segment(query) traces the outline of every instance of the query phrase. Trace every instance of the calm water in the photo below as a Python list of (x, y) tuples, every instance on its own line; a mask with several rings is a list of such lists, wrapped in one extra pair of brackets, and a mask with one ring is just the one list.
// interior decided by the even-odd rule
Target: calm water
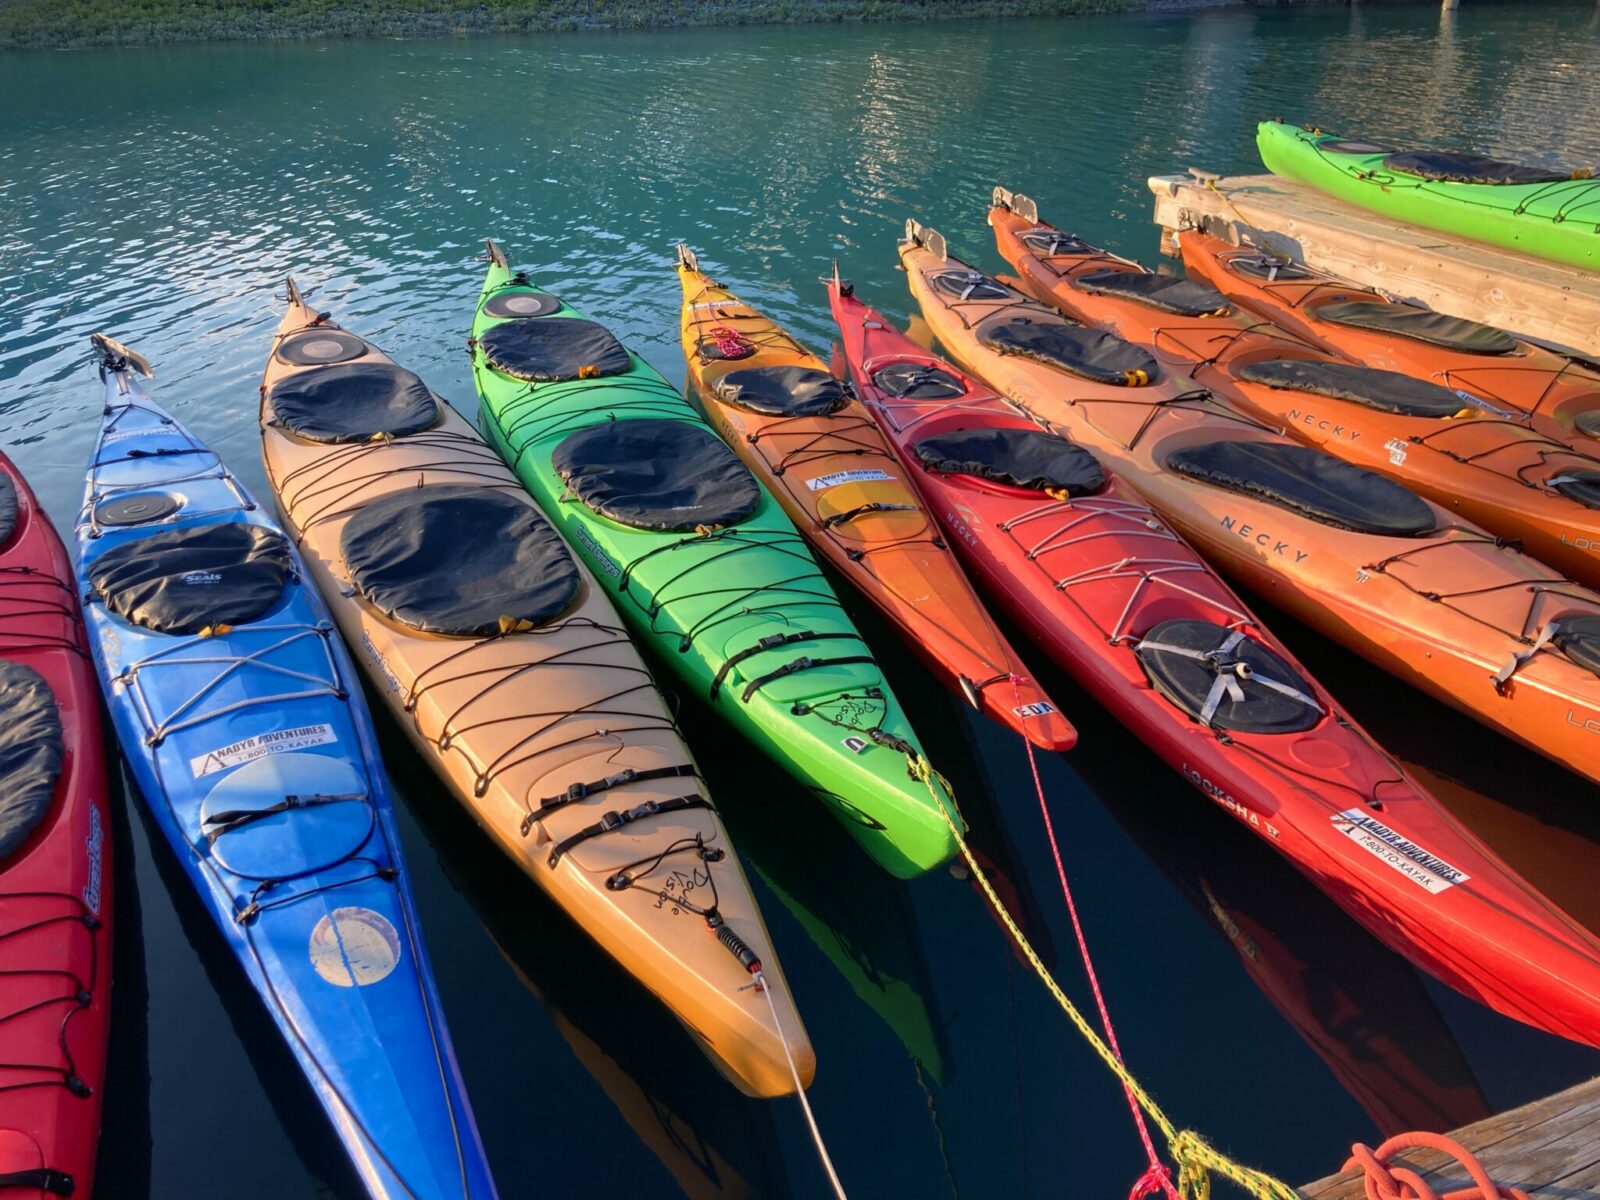
[[(67, 526), (98, 410), (84, 335), (103, 328), (141, 348), (158, 367), (157, 395), (260, 490), (254, 394), (284, 274), (471, 411), (466, 337), (486, 234), (679, 379), (672, 243), (685, 238), (723, 278), (822, 348), (830, 334), (817, 276), (837, 257), (868, 300), (901, 317), (909, 306), (891, 248), (905, 216), (916, 215), (993, 264), (982, 216), (996, 182), (1039, 196), (1051, 218), (1130, 255), (1154, 252), (1145, 175), (1193, 165), (1248, 170), (1254, 120), (1279, 113), (1381, 138), (1433, 137), (1522, 158), (1600, 159), (1600, 48), (1594, 6), (1474, 4), (1442, 29), (1435, 8), (588, 36), (538, 39), (222, 47), (0, 57), (0, 440)], [(1126, 1053), (1168, 1110), (1235, 1154), (1298, 1181), (1334, 1168), (1349, 1142), (1387, 1127), (1458, 1124), (1600, 1071), (1600, 1056), (1512, 1025), (1429, 983), (1378, 946), (1267, 849), (1230, 824), (1039, 663), (1084, 732), (1081, 750), (1043, 762), (1046, 785)], [(1005, 944), (971, 886), (943, 873), (904, 887), (875, 872), (813, 804), (689, 705), (687, 726), (747, 857), (821, 1063), (813, 1099), (847, 1187), (858, 1197), (1117, 1196), (1141, 1164), (1120, 1095)], [(426, 932), (483, 1135), (506, 1196), (817, 1196), (823, 1186), (794, 1106), (746, 1102), (714, 1073), (681, 1032), (484, 842), (386, 726)], [(264, 1200), (357, 1195), (318, 1108), (132, 803), (123, 809), (116, 1046), (103, 1143), (103, 1196)], [(1487, 837), (1560, 900), (1599, 929), (1600, 795), (1279, 621), (1311, 667)], [(879, 636), (925, 741), (939, 748), (983, 847), (1073, 995), (1084, 991), (1018, 744), (930, 689), (916, 664)]]

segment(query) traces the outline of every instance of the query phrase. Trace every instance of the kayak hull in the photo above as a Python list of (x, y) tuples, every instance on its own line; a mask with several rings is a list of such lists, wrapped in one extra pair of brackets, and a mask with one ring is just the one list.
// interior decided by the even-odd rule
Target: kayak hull
[[(1531, 498), (1540, 493), (1462, 454), (1419, 450), (1397, 456), (1435, 473), (1433, 488), (1415, 490), (1438, 500), (1435, 531), (1418, 537), (1371, 537), (1339, 530), (1160, 472), (1147, 483), (1197, 524), (1181, 525), (1231, 577), (1402, 679), (1589, 779), (1600, 781), (1600, 749), (1591, 730), (1600, 726), (1600, 678), (1547, 641), (1533, 648), (1550, 624), (1600, 613), (1600, 597), (1501, 541), (1488, 539), (1450, 516), (1480, 506), (1493, 489), (1469, 490), (1480, 477)], [(1077, 241), (1065, 252), (1044, 254), (1024, 237), (1050, 228), (999, 205), (989, 215), (1001, 253), (1016, 268), (1022, 290), (1071, 318), (1148, 348), (1171, 378), (1188, 377), (1233, 408), (1346, 460), (1412, 486), (1414, 472), (1391, 462), (1397, 452), (1382, 448), (1394, 422), (1425, 423), (1421, 418), (1395, 417), (1362, 404), (1273, 389), (1242, 377), (1251, 364), (1264, 361), (1328, 361), (1317, 350), (1233, 311), (1186, 318), (1089, 283), (1109, 271), (1149, 275), (1136, 265)], [(1473, 435), (1505, 444), (1503, 422), (1435, 421), (1456, 444)], [(1311, 422), (1287, 417), (1300, 412), (1329, 414)], [(1252, 440), (1276, 440), (1258, 430)], [(1494, 532), (1515, 537), (1503, 523)], [(1222, 425), (1226, 413), (1205, 422)]]
[[(750, 516), (728, 528), (669, 534), (619, 523), (572, 501), (551, 456), (573, 432), (610, 421), (642, 418), (683, 422), (714, 435), (679, 393), (631, 351), (620, 373), (530, 384), (489, 366), (479, 339), (506, 320), (585, 319), (562, 301), (536, 317), (497, 317), (485, 308), (495, 298), (536, 293), (528, 277), (492, 260), (473, 325), (474, 375), (486, 436), (612, 598), (630, 629), (686, 686), (815, 793), (881, 866), (903, 879), (920, 875), (949, 861), (957, 851), (949, 822), (960, 820), (937, 784), (909, 769), (923, 757), (902, 708), (793, 525), (764, 488)], [(828, 648), (805, 654), (786, 638), (797, 633)]]
[[(296, 1058), (370, 1195), (385, 1200), (492, 1198), (495, 1192), (449, 1040), (401, 857), (392, 806), (358, 679), (319, 599), (291, 550), (295, 572), (262, 617), (202, 634), (168, 634), (124, 620), (94, 592), (84, 612), (108, 710), (149, 813)], [(219, 458), (150, 400), (125, 365), (105, 368), (106, 408), (77, 527), (79, 575), (87, 579), (107, 552), (159, 532), (227, 524), (273, 527)], [(307, 795), (314, 802), (220, 830), (207, 816), (271, 794)], [(138, 526), (103, 522), (107, 501), (168, 496), (177, 508)]]
[[(736, 371), (780, 369), (827, 372), (827, 365), (769, 319), (695, 268), (681, 262), (678, 271), (683, 294), (680, 331), (691, 382), (714, 428), (764, 484), (819, 555), (879, 608), (936, 675), (981, 711), (1047, 750), (1065, 751), (1076, 742), (1075, 731), (1057, 707), (1028, 676), (1021, 660), (986, 612), (930, 515), (923, 509), (870, 415), (855, 397), (820, 415), (765, 414), (723, 399), (717, 384)], [(749, 350), (732, 359), (706, 350), (720, 329)]]
[(0, 865), (0, 1016), (6, 1036), (6, 1066), (0, 1068), (0, 1174), (45, 1170), (58, 1173), (78, 1197), (93, 1194), (110, 1019), (114, 881), (108, 781), (99, 700), (70, 562), (61, 541), (15, 464), (0, 454), (0, 470), (14, 486), (19, 506), (13, 530), (0, 545), (0, 660), (29, 667), (43, 678), (56, 702), (63, 734), (63, 762), (47, 816)]
[[(1520, 878), (1426, 793), (1329, 698), (1301, 675), (1324, 707), (1326, 720), (1288, 744), (1260, 745), (1250, 756), (1255, 766), (1280, 772), (1274, 786), (1261, 787), (1248, 771), (1217, 778), (1204, 775), (1200, 765), (1173, 755), (1170, 741), (1143, 711), (1123, 719), (1197, 786), (1284, 854), (1385, 944), (1464, 993), (1518, 1020), (1588, 1045), (1600, 1043), (1600, 943)], [(901, 244), (901, 257), (912, 293), (936, 338), (965, 370), (981, 372), (1013, 405), (1045, 422), (1093, 432), (1067, 409), (1081, 410), (1093, 384), (1024, 378), (1013, 371), (1025, 359), (998, 355), (981, 344), (975, 332), (984, 319), (971, 307), (956, 309), (928, 282), (931, 275), (950, 269), (969, 271), (960, 261), (937, 256), (916, 239)], [(1092, 450), (1107, 446), (1106, 462), (1114, 469), (1128, 459), (1100, 436), (1083, 438)], [(1136, 465), (1129, 475), (1144, 489), (1158, 475)], [(1032, 302), (1014, 296), (1007, 302), (1018, 311)]]
[[(815, 1058), (740, 861), (668, 708), (605, 594), (581, 566), (578, 594), (565, 610), (539, 629), (478, 639), (420, 631), (384, 615), (353, 580), (340, 545), (344, 531), (366, 506), (403, 491), (422, 500), (441, 489), (486, 488), (534, 505), (500, 457), (454, 409), (440, 401), (436, 423), (426, 430), (373, 443), (329, 444), (300, 437), (275, 417), (271, 392), (286, 380), (325, 368), (290, 361), (280, 349), (292, 339), (354, 335), (293, 299), (279, 326), (262, 382), (261, 434), (264, 463), (281, 513), (359, 664), (401, 728), (490, 839), (606, 950), (670, 1008), (733, 1083), (752, 1096), (781, 1096), (795, 1089), (783, 1049), (786, 1040), (803, 1083), (812, 1077)], [(551, 865), (551, 849), (617, 811), (696, 795), (704, 805), (661, 813), (589, 839)], [(750, 986), (750, 971), (714, 937), (702, 912), (714, 883), (716, 917), (756, 955), (783, 1028), (775, 1028), (766, 997)], [(534, 821), (534, 806), (626, 769), (647, 776), (585, 795)], [(638, 874), (638, 886), (617, 889), (606, 883), (617, 872), (660, 857), (659, 871)], [(363, 352), (341, 366), (392, 366), (386, 354), (363, 339)]]
[(1394, 218), (1589, 270), (1600, 270), (1600, 232), (1592, 215), (1600, 184), (1588, 178), (1524, 184), (1492, 184), (1430, 180), (1386, 166), (1387, 147), (1359, 147), (1351, 153), (1339, 147), (1352, 145), (1349, 139), (1270, 120), (1258, 126), (1257, 145), (1263, 163), (1273, 174), (1303, 182), (1351, 203)]

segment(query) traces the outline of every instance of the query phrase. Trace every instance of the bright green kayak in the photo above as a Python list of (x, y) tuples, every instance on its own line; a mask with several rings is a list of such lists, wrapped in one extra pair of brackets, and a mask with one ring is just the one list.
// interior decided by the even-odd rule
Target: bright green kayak
[(1588, 169), (1556, 170), (1525, 166), (1458, 152), (1409, 150), (1345, 138), (1272, 120), (1258, 126), (1258, 146), (1263, 163), (1274, 174), (1306, 183), (1349, 202), (1401, 220), (1588, 269), (1600, 269), (1600, 184)]
[(490, 265), (473, 321), (473, 373), (488, 437), (561, 532), (607, 588), (639, 641), (650, 645), (687, 686), (825, 801), (872, 856), (891, 873), (907, 879), (947, 862), (957, 847), (928, 785), (908, 768), (921, 749), (881, 670), (789, 519), (676, 389), (604, 329), (509, 268), (500, 249), (490, 242)]

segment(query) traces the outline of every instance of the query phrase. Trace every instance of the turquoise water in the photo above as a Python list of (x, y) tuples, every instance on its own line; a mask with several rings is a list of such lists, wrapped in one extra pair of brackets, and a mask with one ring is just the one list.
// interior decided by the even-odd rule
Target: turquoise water
[[(940, 227), (955, 248), (995, 265), (982, 217), (994, 183), (1036, 195), (1050, 218), (1129, 255), (1155, 252), (1145, 175), (1193, 166), (1249, 170), (1255, 120), (1280, 114), (1378, 138), (1452, 140), (1511, 157), (1600, 160), (1600, 49), (1594, 5), (1470, 4), (1445, 25), (1433, 6), (908, 26), (759, 29), (462, 41), (251, 45), (0, 57), (0, 438), (66, 528), (98, 411), (85, 334), (102, 328), (140, 348), (158, 368), (154, 392), (261, 492), (255, 390), (285, 276), (471, 411), (465, 344), (486, 234), (678, 379), (673, 242), (687, 239), (718, 275), (821, 349), (831, 337), (818, 276), (837, 258), (868, 301), (901, 318), (909, 307), (892, 244), (907, 215)], [(1238, 1156), (1298, 1181), (1336, 1168), (1347, 1144), (1389, 1126), (1452, 1126), (1600, 1071), (1600, 1056), (1517, 1027), (1428, 982), (1378, 946), (1274, 855), (1210, 808), (1043, 663), (1036, 665), (1084, 731), (1081, 749), (1041, 762), (1069, 868), (1129, 1061), (1175, 1117)], [(874, 872), (816, 806), (687, 704), (687, 728), (740, 841), (821, 1062), (812, 1102), (853, 1197), (1122, 1195), (1143, 1164), (1121, 1096), (1005, 943), (971, 886), (943, 873), (904, 887)], [(818, 1196), (823, 1185), (795, 1106), (745, 1101), (718, 1077), (681, 1032), (482, 840), (386, 725), (424, 924), (479, 1123), (506, 1196)], [(357, 1195), (318, 1108), (132, 803), (125, 807), (115, 1055), (103, 1142), (103, 1196), (251, 1200)], [(1504, 853), (1593, 925), (1600, 830), (1595, 791), (1277, 621), (1316, 672)], [(1074, 997), (1086, 997), (1019, 743), (939, 694), (881, 627), (876, 638), (1027, 924)]]

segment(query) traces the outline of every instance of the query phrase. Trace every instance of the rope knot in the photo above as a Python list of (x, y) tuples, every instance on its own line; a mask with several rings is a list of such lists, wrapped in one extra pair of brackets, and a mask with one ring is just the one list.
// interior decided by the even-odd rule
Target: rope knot
[[(1354, 1143), (1343, 1170), (1363, 1169), (1366, 1200), (1528, 1200), (1526, 1193), (1514, 1187), (1498, 1187), (1470, 1151), (1444, 1135), (1422, 1132), (1412, 1132), (1391, 1137), (1374, 1150), (1361, 1143)], [(1471, 1180), (1471, 1186), (1438, 1193), (1415, 1169), (1392, 1162), (1399, 1152), (1408, 1149), (1429, 1149), (1451, 1156)]]

